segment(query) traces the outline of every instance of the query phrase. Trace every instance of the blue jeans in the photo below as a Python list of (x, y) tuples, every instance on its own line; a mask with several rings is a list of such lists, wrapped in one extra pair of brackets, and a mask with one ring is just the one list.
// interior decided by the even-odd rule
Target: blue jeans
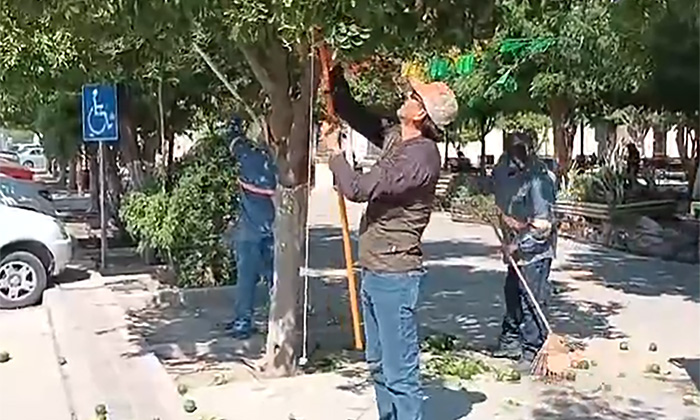
[[(536, 313), (526, 292), (522, 286), (520, 280), (514, 270), (509, 266), (504, 289), (506, 305), (506, 313), (503, 320), (501, 335), (499, 339), (499, 345), (503, 347), (521, 347), (525, 359), (531, 359), (541, 348), (547, 336), (547, 331)], [(551, 284), (549, 277), (552, 259), (547, 258), (519, 267), (542, 310), (545, 311), (551, 295)]]
[(266, 282), (269, 291), (272, 284), (274, 269), (274, 239), (270, 236), (261, 236), (258, 238), (250, 237), (233, 240), (233, 251), (235, 255), (237, 275), (235, 310), (236, 322), (248, 329), (252, 328), (252, 323), (255, 300), (256, 285), (260, 279)]
[(374, 384), (380, 420), (422, 420), (423, 395), (420, 382), (419, 357), (419, 347), (416, 314), (420, 283), (425, 276), (425, 270), (400, 273), (380, 273), (365, 271), (362, 278), (361, 294), (366, 342), (366, 359)]

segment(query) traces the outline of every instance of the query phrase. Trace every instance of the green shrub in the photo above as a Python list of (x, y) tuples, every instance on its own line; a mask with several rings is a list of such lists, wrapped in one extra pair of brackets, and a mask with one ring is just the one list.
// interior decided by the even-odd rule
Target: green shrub
[(486, 192), (484, 188), (477, 185), (477, 180), (465, 175), (457, 179), (456, 186), (451, 192), (449, 200), (452, 208), (459, 209), (461, 212), (477, 221), (488, 221), (484, 216), (489, 216), (494, 212), (495, 206), (495, 199), (493, 194)]
[(140, 250), (153, 249), (175, 269), (180, 287), (192, 287), (225, 284), (236, 281), (230, 274), (228, 246), (223, 237), (229, 221), (238, 212), (238, 200), (236, 184), (236, 165), (230, 156), (226, 142), (222, 137), (210, 136), (200, 140), (185, 158), (176, 164), (172, 172), (169, 191), (164, 190), (163, 180), (145, 190), (130, 193), (124, 200), (120, 213), (127, 226), (127, 231), (138, 240)]
[(570, 172), (569, 179), (569, 183), (566, 189), (562, 191), (560, 198), (573, 201), (606, 204), (612, 207), (622, 204), (626, 201), (627, 197), (625, 186), (627, 177), (622, 170), (604, 166), (591, 171), (579, 173), (574, 169)]

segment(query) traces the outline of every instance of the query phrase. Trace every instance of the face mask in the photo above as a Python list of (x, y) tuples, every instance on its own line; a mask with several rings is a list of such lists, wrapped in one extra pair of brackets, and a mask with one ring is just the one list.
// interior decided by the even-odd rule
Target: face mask
[(527, 149), (524, 145), (520, 144), (511, 147), (510, 154), (511, 161), (521, 170), (525, 168), (529, 159)]

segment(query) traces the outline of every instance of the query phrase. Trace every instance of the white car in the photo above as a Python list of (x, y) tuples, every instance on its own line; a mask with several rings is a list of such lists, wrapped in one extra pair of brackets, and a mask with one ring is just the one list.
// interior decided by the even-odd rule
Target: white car
[(63, 272), (73, 256), (73, 241), (62, 222), (55, 218), (35, 211), (0, 204), (0, 309), (11, 309), (23, 307), (37, 303), (48, 285), (48, 279)]
[(26, 147), (20, 152), (18, 154), (20, 160), (20, 164), (30, 169), (38, 170), (42, 171), (47, 168), (47, 159), (45, 155), (42, 147)]

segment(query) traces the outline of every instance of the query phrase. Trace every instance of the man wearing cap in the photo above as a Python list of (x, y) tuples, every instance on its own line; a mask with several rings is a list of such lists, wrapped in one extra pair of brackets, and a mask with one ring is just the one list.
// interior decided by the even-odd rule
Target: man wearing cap
[(259, 144), (253, 144), (243, 133), (241, 120), (234, 116), (229, 129), (229, 135), (231, 139), (230, 150), (235, 161), (239, 164), (240, 214), (233, 231), (232, 246), (235, 259), (237, 275), (235, 313), (236, 319), (227, 326), (235, 338), (248, 339), (254, 331), (253, 316), (256, 286), (259, 280), (263, 280), (269, 289), (273, 280), (274, 239), (273, 226), (275, 211), (272, 199), (277, 183), (277, 172), (274, 160), (267, 146), (268, 129), (263, 135)]
[[(494, 188), (496, 203), (502, 214), (502, 226), (506, 243), (504, 254), (512, 255), (528, 283), (540, 306), (545, 310), (551, 293), (550, 270), (556, 247), (556, 225), (552, 208), (556, 197), (556, 177), (534, 153), (532, 135), (523, 131), (508, 135), (506, 150), (493, 170)], [(545, 341), (547, 333), (536, 313), (515, 271), (509, 265), (504, 288), (506, 307), (497, 349), (493, 353), (494, 357), (531, 362)]]
[(399, 124), (394, 124), (369, 112), (352, 98), (340, 67), (336, 67), (331, 74), (331, 90), (338, 115), (357, 131), (382, 150), (382, 155), (368, 173), (362, 174), (354, 171), (343, 155), (339, 145), (337, 129), (325, 127), (324, 141), (332, 156), (329, 163), (340, 192), (351, 201), (369, 203), (360, 225), (359, 264), (363, 270), (361, 292), (366, 343), (366, 358), (374, 383), (380, 420), (422, 420), (423, 395), (420, 384), (419, 351), (416, 310), (420, 284), (426, 274), (422, 262), (421, 237), (430, 219), (436, 186), (440, 174), (441, 158), (436, 144), (443, 128), (455, 118), (458, 108), (454, 93), (443, 83), (426, 84), (411, 80), (411, 89), (397, 114)]

